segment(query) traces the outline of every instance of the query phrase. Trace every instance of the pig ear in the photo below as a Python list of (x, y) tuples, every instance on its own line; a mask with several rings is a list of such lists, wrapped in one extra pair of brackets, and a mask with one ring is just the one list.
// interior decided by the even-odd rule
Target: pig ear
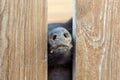
[(72, 17), (69, 21), (68, 19), (68, 22), (65, 23), (65, 25), (73, 27), (72, 26)]
[(65, 23), (52, 23), (48, 24), (48, 31), (52, 31), (51, 30), (60, 26), (61, 26), (66, 29), (71, 33), (72, 33), (72, 18)]
[(63, 23), (63, 27), (67, 29), (71, 34), (72, 32), (72, 18), (64, 24)]

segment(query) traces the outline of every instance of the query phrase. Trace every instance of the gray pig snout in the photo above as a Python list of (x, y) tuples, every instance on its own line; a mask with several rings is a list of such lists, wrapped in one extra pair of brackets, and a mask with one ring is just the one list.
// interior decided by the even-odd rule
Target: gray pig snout
[(56, 28), (52, 30), (49, 34), (49, 42), (52, 46), (65, 45), (69, 46), (70, 42), (71, 44), (72, 39), (71, 34), (64, 28)]

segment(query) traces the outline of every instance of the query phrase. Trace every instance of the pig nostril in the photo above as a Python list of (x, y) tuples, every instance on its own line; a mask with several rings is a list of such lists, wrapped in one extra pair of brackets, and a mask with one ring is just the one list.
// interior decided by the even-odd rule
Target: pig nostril
[(68, 37), (68, 33), (64, 33), (64, 37), (67, 38)]
[(58, 35), (53, 35), (53, 40), (55, 40), (57, 36)]

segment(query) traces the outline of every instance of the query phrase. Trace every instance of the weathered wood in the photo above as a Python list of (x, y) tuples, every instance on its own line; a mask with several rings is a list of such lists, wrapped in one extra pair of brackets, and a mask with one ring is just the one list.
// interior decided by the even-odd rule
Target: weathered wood
[(77, 20), (76, 22), (77, 26), (76, 28), (77, 32), (76, 39), (76, 80), (120, 80), (120, 0), (76, 0), (76, 7), (77, 12), (76, 16)]
[(0, 80), (46, 80), (47, 76), (46, 74), (47, 70), (46, 53), (47, 55), (47, 27), (46, 20), (46, 0), (0, 0)]

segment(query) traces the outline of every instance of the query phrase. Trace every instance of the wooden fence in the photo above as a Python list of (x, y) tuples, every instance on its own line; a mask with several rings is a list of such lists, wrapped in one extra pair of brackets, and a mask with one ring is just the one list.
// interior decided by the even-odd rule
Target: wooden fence
[(0, 80), (46, 80), (47, 76), (47, 54), (47, 25), (46, 21), (47, 17), (46, 6), (46, 0), (0, 0)]
[[(0, 80), (47, 80), (47, 0), (0, 0)], [(75, 3), (74, 13), (73, 24), (74, 22), (73, 31), (74, 35), (73, 36), (76, 43), (75, 61), (74, 62), (75, 65), (73, 71), (74, 69), (74, 80), (120, 80), (120, 25), (120, 1), (118, 0), (74, 0), (76, 4)]]
[(76, 73), (76, 80), (120, 80), (120, 0), (76, 0), (76, 31)]

